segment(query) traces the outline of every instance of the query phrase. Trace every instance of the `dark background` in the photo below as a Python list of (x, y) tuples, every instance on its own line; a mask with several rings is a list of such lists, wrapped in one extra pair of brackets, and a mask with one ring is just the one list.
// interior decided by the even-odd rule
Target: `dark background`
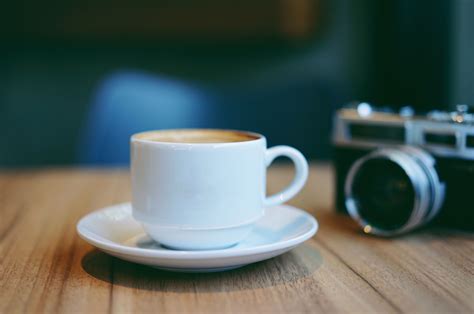
[[(202, 120), (170, 121), (157, 119), (152, 128), (201, 126), (246, 129), (264, 133), (272, 144), (289, 144), (301, 149), (308, 158), (326, 160), (331, 158), (330, 139), (331, 117), (335, 109), (354, 99), (397, 107), (410, 104), (421, 111), (437, 108), (446, 108), (457, 103), (474, 103), (474, 22), (474, 0), (399, 1), (299, 0), (250, 2), (185, 0), (171, 3), (164, 1), (74, 1), (59, 5), (51, 1), (36, 2), (25, 0), (1, 6), (0, 92), (0, 167), (16, 166), (63, 165), (76, 163), (97, 164), (125, 163), (125, 157), (82, 158), (84, 151), (106, 149), (126, 154), (127, 138), (116, 130), (126, 125), (117, 123), (102, 141), (116, 145), (91, 145), (89, 137), (97, 131), (91, 126), (95, 106), (101, 106), (101, 92), (109, 81), (121, 83), (112, 87), (126, 91), (128, 74), (138, 74), (154, 82), (150, 86), (159, 98), (160, 82), (169, 80), (201, 90), (209, 100), (199, 104), (208, 114)], [(140, 112), (140, 97), (133, 93), (124, 94), (131, 109)], [(166, 103), (167, 111), (178, 110), (172, 103)], [(151, 128), (148, 124), (129, 129), (137, 130)], [(125, 137), (115, 144), (113, 135)]]

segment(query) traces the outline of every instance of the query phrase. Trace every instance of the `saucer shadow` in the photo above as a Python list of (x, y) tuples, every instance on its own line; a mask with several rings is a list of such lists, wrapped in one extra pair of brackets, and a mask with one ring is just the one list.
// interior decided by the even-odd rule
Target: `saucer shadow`
[(312, 275), (323, 264), (323, 259), (319, 251), (310, 245), (304, 244), (289, 252), (274, 258), (242, 267), (234, 270), (211, 273), (185, 273), (165, 271), (142, 265), (124, 261), (106, 254), (96, 249), (90, 251), (83, 256), (81, 263), (83, 270), (91, 276), (97, 279), (111, 284), (143, 290), (179, 292), (221, 292), (262, 288), (294, 282)]

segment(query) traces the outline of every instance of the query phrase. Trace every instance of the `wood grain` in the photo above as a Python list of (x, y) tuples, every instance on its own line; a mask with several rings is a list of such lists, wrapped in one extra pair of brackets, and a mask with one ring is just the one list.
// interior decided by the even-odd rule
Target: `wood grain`
[[(0, 173), (0, 313), (35, 312), (82, 312), (86, 313), (119, 312), (233, 312), (323, 312), (338, 313), (447, 312), (472, 313), (474, 309), (474, 238), (472, 234), (439, 230), (425, 230), (396, 239), (379, 239), (361, 234), (349, 218), (333, 213), (333, 181), (331, 167), (324, 165), (312, 165), (308, 185), (291, 203), (305, 209), (316, 216), (320, 223), (320, 229), (316, 236), (301, 246), (282, 256), (229, 272), (206, 274), (182, 274), (161, 271), (113, 258), (97, 250), (78, 238), (74, 226), (81, 216), (95, 209), (131, 199), (127, 169), (50, 169)], [(273, 193), (292, 179), (292, 169), (284, 165), (271, 168), (268, 178), (268, 190)]]

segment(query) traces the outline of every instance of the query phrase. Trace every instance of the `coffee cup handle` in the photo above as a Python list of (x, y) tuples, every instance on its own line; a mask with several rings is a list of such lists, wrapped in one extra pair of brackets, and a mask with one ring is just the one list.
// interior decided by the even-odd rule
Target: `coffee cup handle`
[(266, 165), (268, 168), (275, 158), (284, 156), (289, 158), (295, 164), (295, 175), (293, 181), (285, 188), (281, 191), (266, 198), (264, 202), (265, 206), (272, 206), (284, 203), (292, 198), (303, 188), (308, 176), (308, 164), (302, 153), (292, 147), (286, 146), (276, 146), (266, 150)]

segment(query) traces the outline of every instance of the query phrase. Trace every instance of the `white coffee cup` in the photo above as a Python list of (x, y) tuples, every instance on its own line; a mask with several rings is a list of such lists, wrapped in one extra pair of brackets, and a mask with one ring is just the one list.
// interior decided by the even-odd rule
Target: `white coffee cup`
[[(216, 249), (228, 247), (241, 241), (251, 230), (256, 221), (260, 219), (264, 213), (265, 208), (285, 202), (295, 196), (305, 184), (308, 174), (308, 164), (303, 155), (295, 149), (287, 146), (276, 146), (267, 150), (265, 137), (259, 134), (249, 132), (226, 130), (200, 129), (183, 129), (177, 130), (152, 131), (135, 134), (131, 139), (131, 168), (133, 217), (141, 222), (147, 234), (159, 243), (172, 248), (190, 250)], [(295, 165), (296, 173), (292, 183), (280, 192), (266, 198), (266, 169), (275, 158), (280, 156), (285, 156), (291, 159)]]

